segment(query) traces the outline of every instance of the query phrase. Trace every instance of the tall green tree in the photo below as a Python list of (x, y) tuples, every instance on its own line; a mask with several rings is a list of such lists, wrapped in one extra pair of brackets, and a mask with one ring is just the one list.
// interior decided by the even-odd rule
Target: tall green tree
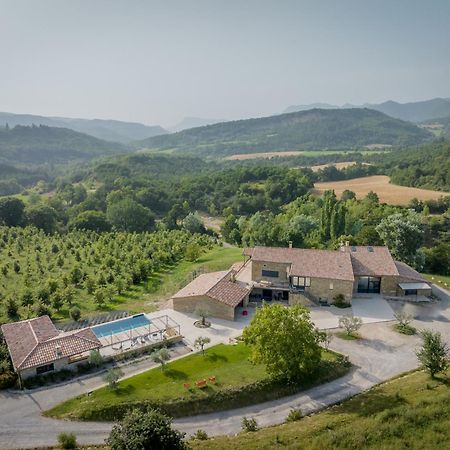
[(57, 223), (57, 213), (55, 209), (47, 205), (35, 205), (30, 207), (26, 208), (25, 212), (28, 224), (32, 225), (40, 229), (47, 233), (51, 233), (55, 231)]
[(22, 224), (24, 217), (24, 213), (25, 205), (22, 200), (12, 197), (6, 197), (4, 198), (0, 198), (0, 222), (7, 226), (17, 226)]
[(265, 363), (268, 374), (286, 376), (291, 379), (296, 379), (304, 375), (313, 373), (319, 366), (321, 359), (321, 349), (320, 344), (324, 339), (324, 334), (318, 331), (311, 320), (309, 311), (304, 307), (297, 305), (287, 308), (282, 305), (276, 304), (258, 308), (249, 326), (244, 329), (243, 336), (244, 342), (252, 348), (251, 358), (254, 363)]
[(383, 242), (390, 250), (392, 255), (397, 259), (420, 269), (421, 263), (423, 263), (422, 255), (418, 251), (423, 242), (424, 230), (420, 214), (409, 210), (407, 214), (397, 213), (393, 214), (381, 220), (378, 226), (376, 226), (376, 230)]
[(155, 219), (153, 213), (147, 208), (141, 205), (135, 201), (129, 198), (124, 198), (124, 199), (108, 205), (106, 214), (108, 220), (116, 230), (120, 231), (137, 232), (151, 231), (154, 227), (154, 223)]

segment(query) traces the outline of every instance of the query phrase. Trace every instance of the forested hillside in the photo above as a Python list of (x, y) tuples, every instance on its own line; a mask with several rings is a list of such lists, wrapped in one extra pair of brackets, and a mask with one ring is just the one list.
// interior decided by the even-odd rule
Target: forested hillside
[(13, 128), (0, 128), (0, 161), (11, 164), (22, 163), (26, 164), (65, 163), (72, 161), (88, 160), (101, 155), (124, 152), (127, 148), (120, 144), (108, 142), (64, 128), (58, 128), (43, 126), (17, 126)]
[(328, 110), (315, 109), (309, 111), (305, 111), (262, 118), (221, 123), (182, 131), (174, 134), (155, 137), (141, 141), (137, 145), (153, 149), (173, 149), (178, 152), (188, 152), (208, 156), (222, 156), (237, 153), (245, 153), (299, 149), (354, 148), (373, 144), (392, 145), (408, 145), (421, 143), (431, 139), (432, 134), (412, 124), (389, 117), (379, 112), (366, 109), (350, 109)]
[(4, 112), (0, 112), (0, 127), (4, 127), (7, 123), (11, 128), (20, 125), (24, 126), (41, 125), (52, 127), (68, 128), (78, 132), (88, 134), (97, 138), (113, 142), (117, 142), (128, 143), (134, 140), (144, 139), (155, 135), (167, 133), (168, 132), (159, 126), (149, 126), (139, 123), (119, 121), (117, 120), (85, 119), (60, 117), (50, 117), (27, 114), (16, 114)]

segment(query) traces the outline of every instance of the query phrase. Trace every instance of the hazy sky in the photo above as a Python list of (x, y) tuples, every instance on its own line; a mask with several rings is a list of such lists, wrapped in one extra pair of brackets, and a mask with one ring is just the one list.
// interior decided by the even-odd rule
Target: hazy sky
[(450, 97), (450, 0), (296, 0), (237, 0), (157, 0), (0, 0), (0, 111), (93, 118), (110, 118), (166, 125), (173, 124), (185, 116), (232, 119), (268, 115), (282, 111), (289, 105), (315, 102), (344, 103), (380, 102), (389, 99), (411, 101), (437, 97)]

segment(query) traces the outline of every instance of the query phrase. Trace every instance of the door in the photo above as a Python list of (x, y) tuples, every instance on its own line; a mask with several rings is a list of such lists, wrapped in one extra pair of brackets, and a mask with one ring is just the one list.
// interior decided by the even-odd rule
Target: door
[(357, 292), (360, 293), (380, 293), (381, 279), (382, 278), (376, 277), (359, 277), (358, 281)]
[(272, 300), (272, 290), (268, 289), (263, 289), (262, 296), (264, 300)]

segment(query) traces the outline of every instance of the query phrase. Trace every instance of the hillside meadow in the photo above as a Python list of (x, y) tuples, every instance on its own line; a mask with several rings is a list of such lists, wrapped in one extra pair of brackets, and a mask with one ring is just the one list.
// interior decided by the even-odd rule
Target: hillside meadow
[(313, 193), (321, 194), (327, 190), (334, 190), (337, 196), (340, 197), (344, 190), (350, 190), (356, 193), (357, 198), (364, 198), (371, 190), (378, 195), (380, 202), (395, 205), (406, 205), (414, 198), (424, 201), (427, 200), (436, 200), (445, 195), (447, 193), (431, 190), (395, 185), (390, 183), (390, 177), (383, 175), (375, 175), (371, 176), (351, 179), (347, 180), (323, 182), (315, 183)]

